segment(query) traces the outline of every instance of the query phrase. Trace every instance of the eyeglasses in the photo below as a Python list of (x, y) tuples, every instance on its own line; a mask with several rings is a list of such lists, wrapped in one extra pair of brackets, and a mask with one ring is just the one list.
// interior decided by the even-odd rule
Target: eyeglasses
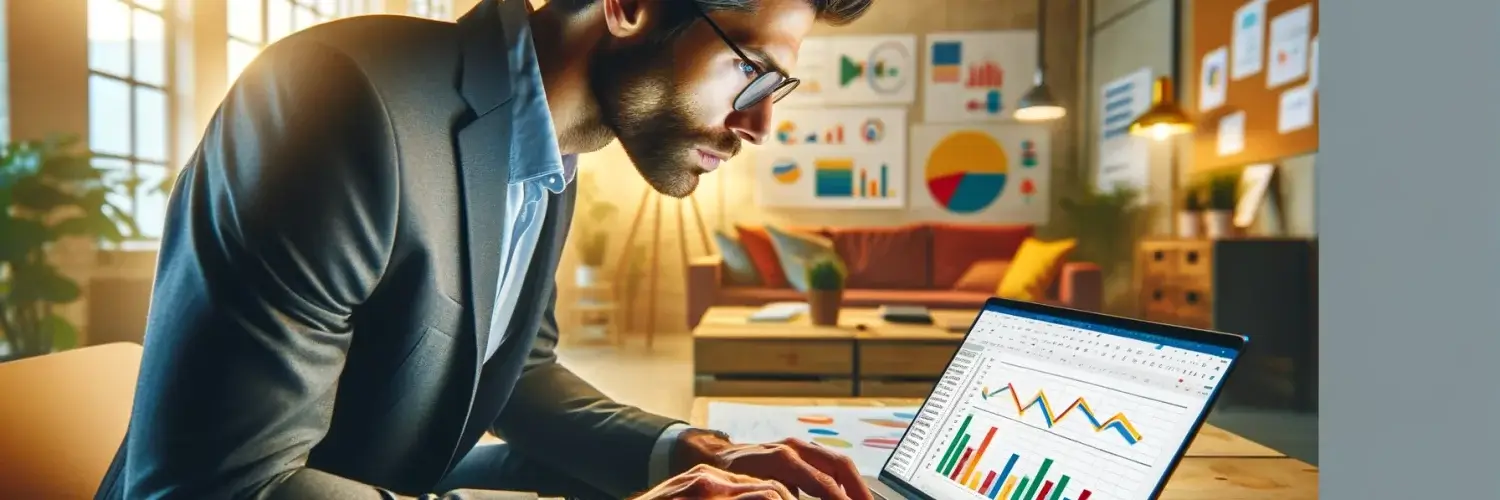
[(773, 103), (778, 102), (789, 94), (800, 84), (800, 80), (791, 77), (779, 70), (763, 68), (764, 64), (748, 57), (707, 14), (696, 1), (690, 0), (699, 15), (717, 34), (726, 45), (730, 48), (747, 64), (753, 67), (757, 75), (740, 92), (733, 101), (735, 111), (744, 111), (754, 107), (767, 97), (771, 97)]

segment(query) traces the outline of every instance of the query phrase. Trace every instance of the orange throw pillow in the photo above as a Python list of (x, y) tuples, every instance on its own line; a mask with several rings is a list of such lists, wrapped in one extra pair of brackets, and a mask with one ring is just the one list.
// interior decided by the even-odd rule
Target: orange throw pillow
[(786, 288), (790, 286), (780, 262), (779, 258), (768, 232), (764, 227), (754, 227), (736, 224), (735, 226), (740, 242), (760, 277), (764, 288)]
[(989, 294), (995, 291), (1011, 264), (1009, 260), (981, 260), (973, 263), (954, 285), (952, 289), (956, 291), (980, 292)]

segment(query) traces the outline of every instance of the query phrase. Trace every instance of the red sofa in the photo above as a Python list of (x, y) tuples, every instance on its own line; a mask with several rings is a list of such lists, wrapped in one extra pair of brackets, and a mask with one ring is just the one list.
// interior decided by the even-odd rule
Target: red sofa
[[(843, 304), (852, 307), (877, 307), (883, 305), (918, 305), (933, 308), (978, 308), (992, 294), (999, 280), (985, 287), (975, 287), (971, 280), (966, 280), (967, 289), (955, 289), (955, 284), (979, 261), (1010, 260), (1024, 240), (1033, 235), (1034, 227), (1027, 225), (992, 225), (941, 223), (926, 223), (895, 227), (787, 227), (783, 230), (815, 234), (829, 239), (849, 270)], [(782, 283), (771, 286), (734, 286), (726, 284), (722, 258), (718, 254), (696, 259), (689, 265), (687, 299), (688, 326), (695, 327), (709, 307), (720, 305), (756, 306), (771, 302), (806, 300), (802, 293)], [(1098, 311), (1102, 305), (1102, 277), (1098, 266), (1085, 262), (1067, 262), (1063, 267), (1058, 278), (1049, 288), (1049, 301), (1071, 308)], [(738, 225), (739, 234), (762, 229)]]

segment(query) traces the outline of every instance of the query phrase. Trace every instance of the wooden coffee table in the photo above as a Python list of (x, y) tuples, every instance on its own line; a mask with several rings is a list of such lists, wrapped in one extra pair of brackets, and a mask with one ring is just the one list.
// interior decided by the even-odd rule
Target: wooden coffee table
[(979, 312), (975, 310), (933, 310), (935, 325), (909, 325), (888, 323), (880, 319), (876, 308), (850, 308), (842, 309), (838, 326), (814, 326), (805, 315), (787, 323), (752, 323), (747, 320), (759, 307), (711, 307), (694, 330), (695, 396), (877, 397), (925, 397), (941, 375), (948, 362), (963, 340), (964, 329), (950, 331), (945, 325), (960, 324), (967, 326)]
[[(1318, 497), (1318, 468), (1220, 428), (1205, 424), (1191, 445), (1160, 498), (1166, 500), (1211, 499), (1258, 500), (1290, 500), (1313, 499)], [(700, 398), (695, 399), (690, 420), (694, 426), (707, 426), (710, 402), (730, 402), (772, 405), (808, 406), (880, 406), (907, 407), (919, 405), (922, 400), (907, 398)]]

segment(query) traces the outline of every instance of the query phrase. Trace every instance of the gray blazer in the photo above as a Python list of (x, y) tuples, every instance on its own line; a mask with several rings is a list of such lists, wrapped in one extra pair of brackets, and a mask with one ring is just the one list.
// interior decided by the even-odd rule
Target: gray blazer
[[(489, 429), (527, 457), (569, 471), (601, 491), (622, 496), (646, 488), (648, 456), (660, 432), (676, 421), (613, 402), (556, 361), (555, 275), (573, 211), (575, 189), (551, 197), (541, 235), (509, 332), (491, 331), (512, 133), (511, 82), (505, 49), (526, 33), (524, 0), (484, 0), (456, 24), (393, 16), (354, 17), (305, 30), (266, 49), (230, 90), (172, 191), (145, 338), (145, 352), (127, 437), (100, 488), (99, 498), (371, 498), (428, 493)], [(480, 362), (488, 336), (506, 334), (504, 343), (487, 363)], [(516, 494), (459, 491), (454, 498), (507, 498)]]

